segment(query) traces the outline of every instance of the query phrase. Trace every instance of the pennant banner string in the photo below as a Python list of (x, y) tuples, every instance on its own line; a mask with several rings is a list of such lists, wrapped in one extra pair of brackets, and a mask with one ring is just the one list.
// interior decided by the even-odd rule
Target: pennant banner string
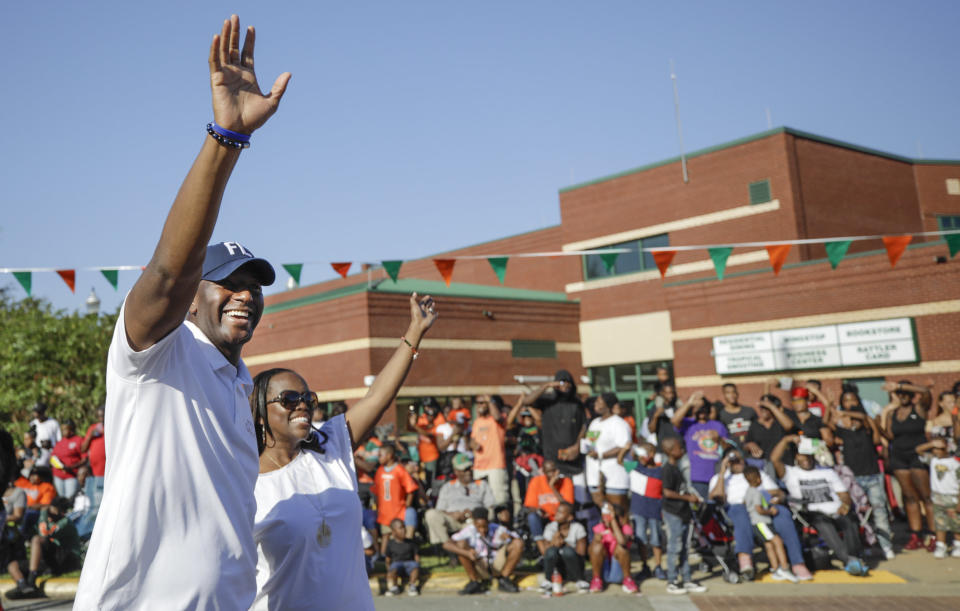
[(861, 236), (854, 236), (784, 240), (761, 242), (751, 242), (682, 246), (669, 246), (642, 248), (642, 252), (704, 250), (732, 247), (732, 248), (763, 247), (781, 245), (824, 244), (833, 242), (852, 241), (880, 240), (893, 237), (928, 236), (944, 236), (960, 234), (960, 229), (930, 232), (921, 232), (909, 234), (896, 234)]

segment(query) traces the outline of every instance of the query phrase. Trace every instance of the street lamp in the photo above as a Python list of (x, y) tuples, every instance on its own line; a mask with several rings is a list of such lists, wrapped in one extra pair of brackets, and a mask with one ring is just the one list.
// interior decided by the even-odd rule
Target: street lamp
[(90, 295), (86, 298), (85, 302), (87, 314), (98, 314), (99, 308), (101, 304), (101, 301), (96, 294), (94, 289), (92, 286)]

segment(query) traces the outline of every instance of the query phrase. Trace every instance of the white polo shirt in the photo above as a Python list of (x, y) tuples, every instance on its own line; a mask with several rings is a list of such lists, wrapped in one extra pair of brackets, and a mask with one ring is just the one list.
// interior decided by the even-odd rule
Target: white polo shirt
[[(743, 504), (747, 491), (750, 486), (742, 472), (738, 473), (728, 472), (725, 477), (725, 485), (724, 487), (726, 503), (731, 505), (738, 504)], [(779, 489), (777, 483), (764, 471), (760, 471), (761, 482), (760, 489), (769, 491)], [(710, 480), (708, 486), (708, 490), (713, 490), (719, 480), (719, 474), (714, 474)]]
[(324, 423), (321, 429), (327, 436), (323, 454), (305, 449), (283, 468), (259, 475), (255, 490), (257, 506), (254, 534), (258, 552), (256, 610), (329, 610), (373, 611), (374, 606), (365, 565), (362, 540), (362, 509), (359, 499), (351, 441), (344, 415), (339, 415)]
[(75, 609), (248, 609), (255, 596), (256, 552), (253, 536), (255, 508), (254, 490), (259, 462), (248, 396), (252, 389), (250, 374), (242, 362), (235, 368), (195, 325), (185, 322), (156, 344), (138, 353), (127, 342), (122, 309), (107, 357), (105, 436), (106, 467), (103, 497), (75, 599)]

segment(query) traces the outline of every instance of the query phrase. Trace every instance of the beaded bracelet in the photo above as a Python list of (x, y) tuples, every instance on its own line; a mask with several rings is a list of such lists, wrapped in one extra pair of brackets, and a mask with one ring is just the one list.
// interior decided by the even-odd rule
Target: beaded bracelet
[(221, 127), (212, 122), (207, 124), (206, 129), (207, 133), (221, 145), (238, 149), (250, 148), (250, 135), (234, 132)]
[(413, 361), (417, 359), (419, 355), (419, 351), (402, 335), (401, 339), (412, 351), (412, 355)]

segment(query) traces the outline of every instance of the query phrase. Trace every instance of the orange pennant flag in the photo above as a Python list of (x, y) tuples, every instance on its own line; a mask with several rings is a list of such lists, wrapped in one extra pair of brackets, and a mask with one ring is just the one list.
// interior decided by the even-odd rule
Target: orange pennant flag
[(331, 263), (332, 268), (342, 277), (346, 278), (348, 274), (350, 268), (352, 264), (351, 262), (335, 262)]
[(913, 236), (898, 236), (890, 237), (886, 236), (882, 238), (884, 244), (887, 251), (888, 257), (892, 267), (894, 267), (911, 241)]
[(659, 251), (654, 251), (652, 255), (657, 267), (661, 273), (661, 277), (664, 278), (667, 270), (675, 257), (677, 251), (671, 250), (661, 250)]
[(792, 245), (788, 244), (780, 244), (776, 245), (765, 246), (775, 275), (778, 275), (790, 250)]
[(71, 270), (57, 270), (57, 274), (63, 279), (70, 289), (71, 291), (75, 293), (75, 270), (69, 269)]
[(456, 260), (454, 259), (434, 259), (433, 261), (444, 280), (447, 286), (450, 286), (453, 270)]

